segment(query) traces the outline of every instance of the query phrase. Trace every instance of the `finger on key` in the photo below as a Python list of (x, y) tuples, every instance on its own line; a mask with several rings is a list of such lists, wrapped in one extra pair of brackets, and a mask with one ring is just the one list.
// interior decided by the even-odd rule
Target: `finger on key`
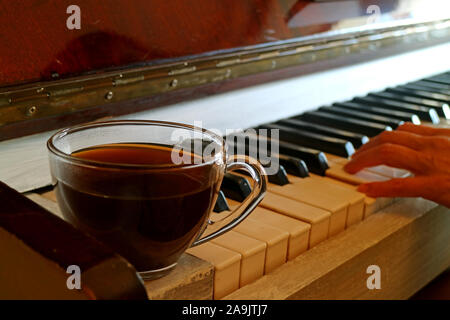
[(379, 165), (386, 165), (397, 168), (405, 169), (410, 171), (417, 175), (429, 171), (432, 163), (430, 160), (430, 155), (419, 152), (407, 147), (389, 143), (385, 143), (360, 153), (353, 158), (343, 167), (346, 171), (353, 174), (367, 167), (371, 167)]
[(444, 128), (434, 128), (429, 126), (423, 125), (415, 125), (411, 123), (407, 122), (397, 128), (398, 131), (404, 131), (424, 136), (445, 136), (450, 137), (450, 129)]
[(363, 145), (354, 153), (352, 157), (355, 157), (359, 154), (365, 151), (383, 144), (387, 143), (404, 146), (412, 149), (417, 151), (422, 150), (427, 146), (427, 143), (423, 136), (408, 132), (398, 131), (385, 131), (377, 136), (370, 139), (370, 141)]
[(435, 158), (450, 159), (450, 137), (440, 136), (423, 136), (404, 131), (386, 131), (381, 134), (373, 138), (356, 152), (353, 154), (352, 158), (357, 157), (359, 154), (377, 146), (382, 145), (387, 143), (399, 145), (407, 147), (411, 149), (425, 153)]
[(424, 188), (427, 184), (427, 177), (412, 177), (410, 178), (402, 178), (392, 179), (388, 181), (382, 182), (376, 182), (364, 184), (360, 185), (357, 190), (365, 194), (370, 197), (418, 197), (422, 195)]
[(450, 192), (445, 190), (450, 190), (450, 180), (448, 176), (438, 175), (433, 176), (425, 176), (406, 178), (393, 179), (389, 181), (364, 184), (358, 187), (358, 191), (362, 192), (371, 197), (422, 197), (426, 199), (434, 201), (450, 208)]

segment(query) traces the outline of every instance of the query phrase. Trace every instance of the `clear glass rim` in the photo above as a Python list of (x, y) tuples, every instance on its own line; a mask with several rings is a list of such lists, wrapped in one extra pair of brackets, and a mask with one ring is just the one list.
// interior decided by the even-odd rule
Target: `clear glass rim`
[[(47, 142), (47, 148), (52, 154), (65, 160), (86, 166), (107, 168), (114, 169), (138, 169), (142, 170), (161, 169), (176, 169), (180, 170), (203, 166), (214, 163), (222, 157), (224, 161), (225, 154), (224, 141), (222, 137), (213, 132), (206, 129), (187, 124), (173, 122), (153, 120), (111, 120), (107, 121), (97, 122), (72, 126), (59, 130), (50, 137)], [(172, 164), (147, 164), (135, 164), (117, 163), (100, 161), (85, 159), (73, 156), (62, 151), (56, 147), (54, 143), (57, 139), (61, 139), (70, 134), (88, 129), (113, 126), (120, 126), (122, 125), (158, 126), (185, 129), (200, 132), (211, 137), (211, 139), (221, 146), (221, 152), (216, 154), (208, 161), (197, 163), (184, 165)]]

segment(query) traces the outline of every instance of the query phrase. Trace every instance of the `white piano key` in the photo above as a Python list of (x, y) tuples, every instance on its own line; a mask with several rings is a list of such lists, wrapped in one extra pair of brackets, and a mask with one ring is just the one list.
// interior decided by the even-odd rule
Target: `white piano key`
[[(287, 260), (291, 260), (308, 249), (309, 236), (311, 225), (302, 221), (297, 220), (262, 207), (257, 207), (250, 215), (249, 217), (267, 225), (272, 226), (285, 231), (289, 233), (287, 256)], [(229, 204), (234, 207), (240, 203), (229, 199)]]
[(266, 224), (251, 218), (247, 218), (232, 230), (264, 242), (267, 244), (266, 256), (264, 273), (266, 274), (271, 272), (286, 262), (289, 234), (288, 232)]
[(239, 286), (242, 287), (254, 281), (263, 276), (264, 270), (266, 250), (267, 246), (265, 242), (252, 238), (232, 230), (212, 240), (213, 243), (241, 254), (240, 277)]
[(380, 166), (376, 166), (367, 168), (367, 172), (368, 171), (391, 178), (404, 178), (408, 177), (412, 175), (408, 170), (391, 167), (384, 165), (378, 165)]
[(313, 247), (324, 240), (328, 237), (331, 213), (329, 211), (289, 198), (268, 191), (260, 205), (260, 206), (289, 217), (308, 223), (311, 227), (310, 231), (309, 248)]
[(231, 293), (239, 288), (241, 254), (210, 242), (208, 242), (201, 245), (188, 249), (186, 252), (199, 258), (207, 261), (214, 265), (214, 299), (219, 299)]

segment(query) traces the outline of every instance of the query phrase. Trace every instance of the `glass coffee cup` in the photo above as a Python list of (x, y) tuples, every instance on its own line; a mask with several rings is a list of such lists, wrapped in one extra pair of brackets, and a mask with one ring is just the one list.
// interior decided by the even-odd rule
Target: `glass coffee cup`
[[(222, 137), (210, 131), (184, 124), (159, 121), (125, 120), (93, 123), (64, 129), (53, 135), (48, 141), (50, 168), (59, 206), (65, 219), (76, 227), (106, 244), (133, 264), (144, 279), (153, 279), (163, 276), (173, 269), (182, 253), (188, 248), (208, 241), (230, 230), (248, 216), (263, 198), (266, 190), (266, 178), (264, 170), (260, 164), (245, 157), (234, 156), (228, 159)], [(246, 171), (254, 182), (251, 194), (232, 212), (224, 215), (212, 213), (220, 188), (224, 173), (236, 170)], [(220, 222), (226, 225), (202, 237), (208, 225)]]

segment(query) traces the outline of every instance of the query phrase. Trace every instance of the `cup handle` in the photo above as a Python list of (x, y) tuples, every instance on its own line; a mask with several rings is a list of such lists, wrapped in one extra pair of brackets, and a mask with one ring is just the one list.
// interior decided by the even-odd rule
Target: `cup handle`
[[(262, 200), (266, 192), (267, 186), (267, 177), (264, 169), (260, 163), (255, 160), (250, 158), (247, 156), (234, 155), (230, 163), (227, 164), (226, 171), (229, 172), (237, 170), (243, 170), (248, 172), (252, 180), (254, 181), (251, 194), (247, 198), (227, 216), (217, 221), (208, 220), (209, 225), (219, 222), (232, 215), (238, 214), (238, 216), (230, 222), (216, 231), (202, 238), (198, 238), (191, 246), (192, 247), (202, 244), (225, 233), (235, 227), (247, 217)], [(202, 233), (206, 230), (205, 228)]]

